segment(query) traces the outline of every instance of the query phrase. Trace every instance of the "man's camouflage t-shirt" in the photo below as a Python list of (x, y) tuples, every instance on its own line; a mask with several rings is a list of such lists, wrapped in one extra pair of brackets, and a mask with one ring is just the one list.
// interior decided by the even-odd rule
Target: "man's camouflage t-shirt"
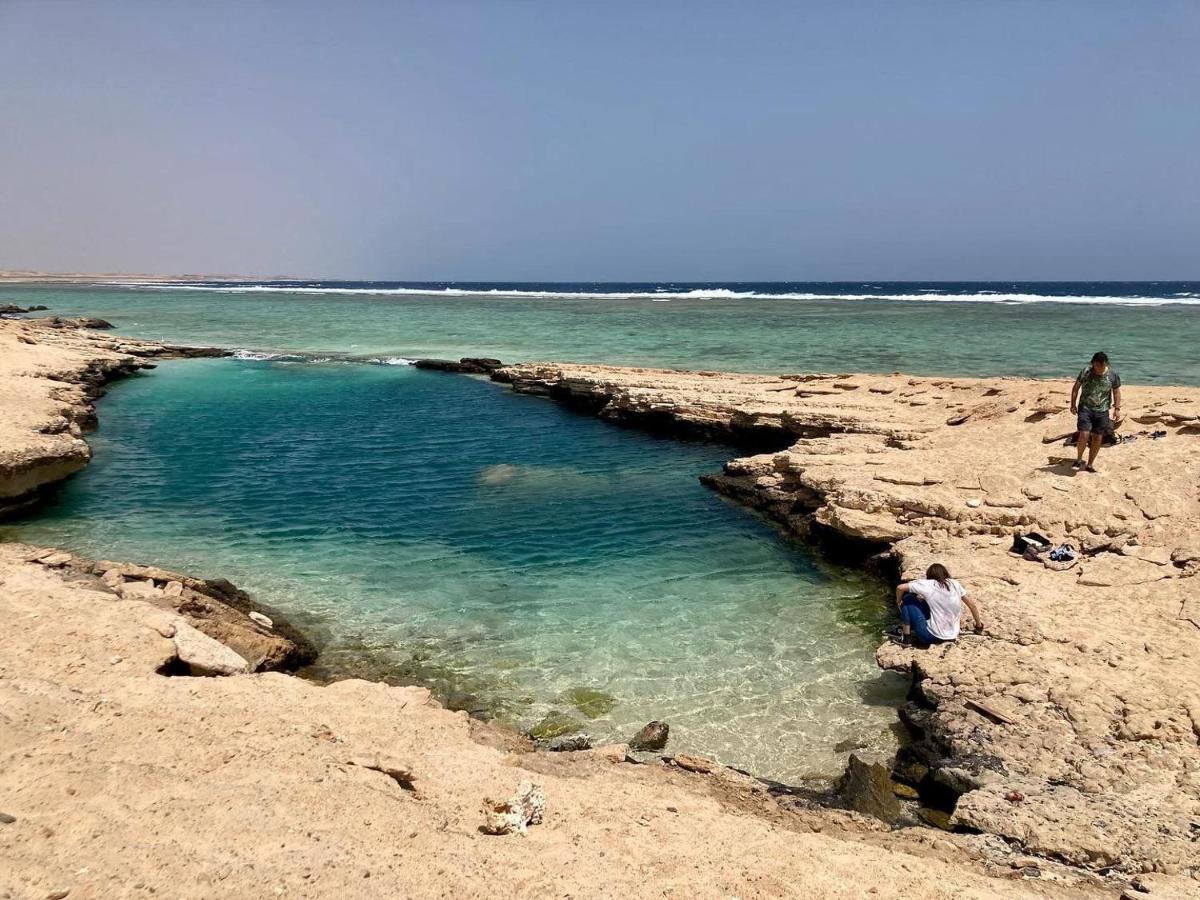
[(1080, 386), (1079, 405), (1098, 411), (1107, 411), (1111, 405), (1114, 390), (1120, 388), (1121, 382), (1119, 375), (1109, 367), (1103, 374), (1096, 374), (1090, 365), (1082, 371), (1076, 381)]

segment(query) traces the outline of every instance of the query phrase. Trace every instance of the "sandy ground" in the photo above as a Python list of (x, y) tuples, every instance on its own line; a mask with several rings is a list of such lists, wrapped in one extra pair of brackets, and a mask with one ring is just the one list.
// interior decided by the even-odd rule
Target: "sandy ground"
[[(773, 897), (1017, 897), (1186, 896), (1186, 867), (1138, 881), (1055, 864), (993, 833), (953, 834), (919, 827), (891, 831), (863, 816), (770, 797), (760, 783), (725, 769), (702, 775), (669, 765), (624, 763), (622, 749), (562, 754), (529, 752), (513, 737), (438, 707), (424, 690), (348, 680), (325, 688), (279, 672), (201, 678), (174, 674), (180, 646), (171, 636), (174, 613), (153, 599), (53, 562), (18, 544), (0, 545), (0, 895), (14, 898), (201, 897)], [(145, 347), (87, 332), (0, 321), (0, 487), (12, 500), (32, 486), (62, 477), (42, 461), (57, 449), (78, 456), (78, 431), (89, 415), (87, 382), (102, 369), (121, 372), (145, 357)], [(1148, 611), (1144, 631), (1153, 635), (1143, 694), (1164, 689), (1157, 710), (1181, 736), (1193, 664), (1160, 662), (1162, 651), (1191, 653), (1195, 635)], [(507, 799), (524, 780), (542, 787), (547, 815), (523, 836), (482, 834), (484, 797)], [(1161, 734), (1105, 738), (1153, 750), (1144, 769), (1127, 769), (1151, 789), (1142, 803), (1163, 807), (1162, 824), (1173, 823), (1149, 772), (1170, 771), (1184, 794), (1196, 740), (1169, 747)], [(996, 629), (993, 644), (1007, 648), (1072, 647), (1044, 631), (1067, 628), (1079, 617), (1034, 622), (1044, 633), (1026, 645), (1004, 636), (1022, 634), (1028, 611), (1005, 612), (1009, 594), (983, 593)], [(1081, 655), (1095, 695), (1108, 702), (1116, 688), (1094, 671), (1092, 651)], [(1025, 720), (1051, 703), (1041, 700), (1010, 710), (1021, 729), (1045, 723)], [(971, 663), (980, 678), (1011, 661), (984, 655)], [(974, 652), (965, 646), (940, 652), (953, 686), (956, 654)], [(1186, 578), (1185, 567), (1167, 562), (1172, 589)], [(1175, 844), (1150, 842), (1147, 851), (1165, 855)], [(922, 685), (941, 685), (932, 663)], [(941, 702), (947, 711), (964, 701), (957, 693)], [(756, 380), (751, 394), (767, 396), (766, 380)], [(1117, 652), (1106, 629), (1099, 644)], [(1053, 671), (1053, 684), (1074, 673)]]

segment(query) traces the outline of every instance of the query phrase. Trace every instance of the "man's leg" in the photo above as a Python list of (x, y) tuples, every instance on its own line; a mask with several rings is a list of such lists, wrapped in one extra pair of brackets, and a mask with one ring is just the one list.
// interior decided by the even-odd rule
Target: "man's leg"
[(1112, 430), (1112, 424), (1107, 412), (1092, 413), (1092, 423), (1090, 443), (1090, 453), (1086, 468), (1094, 472), (1094, 464), (1099, 453), (1105, 436)]
[(1077, 434), (1077, 462), (1082, 462), (1085, 451), (1088, 446), (1089, 440), (1092, 432), (1080, 430)]

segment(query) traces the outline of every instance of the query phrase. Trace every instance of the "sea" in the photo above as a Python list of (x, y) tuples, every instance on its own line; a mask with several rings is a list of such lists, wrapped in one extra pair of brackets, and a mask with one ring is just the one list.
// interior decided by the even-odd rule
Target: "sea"
[(850, 747), (895, 748), (904, 683), (876, 668), (872, 654), (890, 620), (886, 586), (780, 536), (772, 526), (699, 485), (738, 451), (719, 444), (666, 440), (609, 425), (482, 379), (418, 370), (408, 363), (419, 357), (493, 356), (508, 361), (552, 360), (763, 372), (869, 371), (948, 375), (1073, 377), (1097, 349), (1105, 349), (1130, 390), (1140, 383), (1200, 384), (1200, 282), (1131, 283), (575, 284), (240, 281), (207, 283), (0, 286), (0, 304), (47, 305), (49, 314), (98, 316), (112, 321), (118, 334), (236, 350), (230, 359), (163, 361), (151, 372), (116, 383), (101, 403), (94, 462), (37, 511), (0, 529), (2, 536), (229, 578), (306, 629), (323, 648), (313, 678), (370, 677), (429, 686), (446, 705), (523, 729), (569, 719), (597, 743), (623, 740), (652, 718), (670, 722), (673, 750), (695, 752), (784, 783), (820, 782), (837, 774)]

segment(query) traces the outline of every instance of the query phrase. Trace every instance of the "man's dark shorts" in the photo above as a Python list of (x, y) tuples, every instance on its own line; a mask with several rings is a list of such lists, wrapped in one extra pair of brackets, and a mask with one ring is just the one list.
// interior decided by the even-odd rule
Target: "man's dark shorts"
[(1095, 410), (1085, 406), (1079, 406), (1077, 416), (1077, 430), (1081, 432), (1088, 432), (1105, 435), (1111, 431), (1112, 426), (1108, 410)]

